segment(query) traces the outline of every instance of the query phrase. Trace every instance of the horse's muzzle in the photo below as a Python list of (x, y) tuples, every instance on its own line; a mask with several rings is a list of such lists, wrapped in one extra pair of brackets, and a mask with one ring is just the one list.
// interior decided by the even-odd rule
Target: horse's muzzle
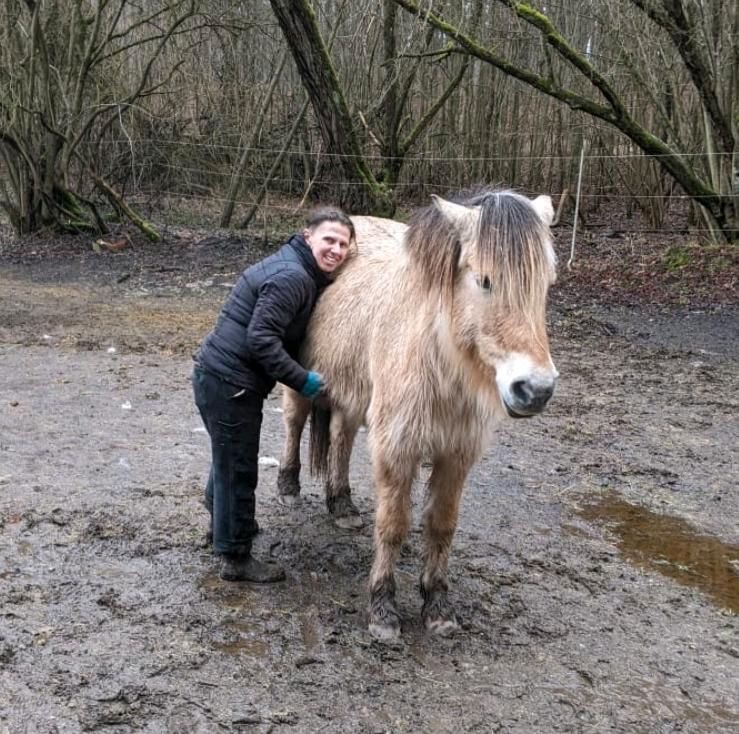
[(509, 416), (515, 418), (531, 417), (542, 412), (554, 392), (555, 380), (543, 382), (530, 380), (517, 380), (511, 387), (509, 400), (503, 401)]

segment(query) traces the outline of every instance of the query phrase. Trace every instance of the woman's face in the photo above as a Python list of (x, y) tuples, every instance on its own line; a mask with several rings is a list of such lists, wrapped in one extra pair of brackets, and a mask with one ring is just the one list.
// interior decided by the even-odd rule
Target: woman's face
[(304, 230), (303, 235), (312, 252), (318, 266), (323, 272), (332, 273), (343, 264), (348, 254), (351, 237), (349, 229), (341, 223), (333, 221), (324, 221), (312, 228)]

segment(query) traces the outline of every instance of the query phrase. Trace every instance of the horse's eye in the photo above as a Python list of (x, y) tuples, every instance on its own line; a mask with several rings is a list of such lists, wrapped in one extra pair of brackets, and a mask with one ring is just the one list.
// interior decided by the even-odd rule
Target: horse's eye
[(492, 289), (491, 279), (487, 276), (477, 277), (477, 282), (482, 291), (486, 293), (490, 293)]

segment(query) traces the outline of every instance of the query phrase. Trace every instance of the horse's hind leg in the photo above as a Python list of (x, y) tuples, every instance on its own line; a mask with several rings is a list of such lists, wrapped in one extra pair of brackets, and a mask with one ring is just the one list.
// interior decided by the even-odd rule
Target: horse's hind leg
[(353, 444), (360, 421), (352, 418), (339, 410), (332, 412), (330, 427), (331, 439), (329, 457), (329, 469), (325, 485), (326, 504), (335, 524), (339, 527), (345, 529), (357, 529), (363, 527), (363, 522), (359, 513), (352, 501), (349, 480), (349, 470), (350, 460)]
[(409, 531), (411, 516), (411, 487), (415, 472), (415, 465), (400, 466), (379, 457), (374, 459), (377, 505), (374, 535), (375, 555), (370, 576), (369, 631), (376, 638), (388, 640), (397, 638), (400, 634), (400, 620), (395, 601), (396, 586), (394, 572), (401, 546)]
[(284, 504), (294, 504), (298, 500), (300, 492), (300, 484), (299, 477), (301, 465), (300, 460), (300, 443), (301, 435), (310, 411), (311, 402), (292, 390), (285, 388), (282, 401), (283, 414), (286, 436), (277, 479), (278, 499)]
[(456, 455), (435, 459), (427, 490), (427, 499), (423, 517), (424, 543), (424, 568), (420, 583), (420, 589), (423, 600), (422, 617), (426, 628), (431, 632), (442, 635), (448, 634), (459, 628), (452, 604), (448, 598), (448, 563), (452, 540), (457, 524), (460, 500), (465, 478), (472, 462), (466, 462), (463, 457)]

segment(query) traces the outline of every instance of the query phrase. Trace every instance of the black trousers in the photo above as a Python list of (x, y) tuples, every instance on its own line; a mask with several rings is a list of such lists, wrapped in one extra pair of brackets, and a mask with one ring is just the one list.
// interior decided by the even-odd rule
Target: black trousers
[(211, 511), (213, 520), (213, 548), (215, 553), (248, 554), (258, 526), (255, 521), (255, 492), (258, 480), (258, 460), (264, 396), (240, 388), (196, 366), (192, 376), (195, 401), (211, 441), (212, 462), (205, 491), (205, 505)]

